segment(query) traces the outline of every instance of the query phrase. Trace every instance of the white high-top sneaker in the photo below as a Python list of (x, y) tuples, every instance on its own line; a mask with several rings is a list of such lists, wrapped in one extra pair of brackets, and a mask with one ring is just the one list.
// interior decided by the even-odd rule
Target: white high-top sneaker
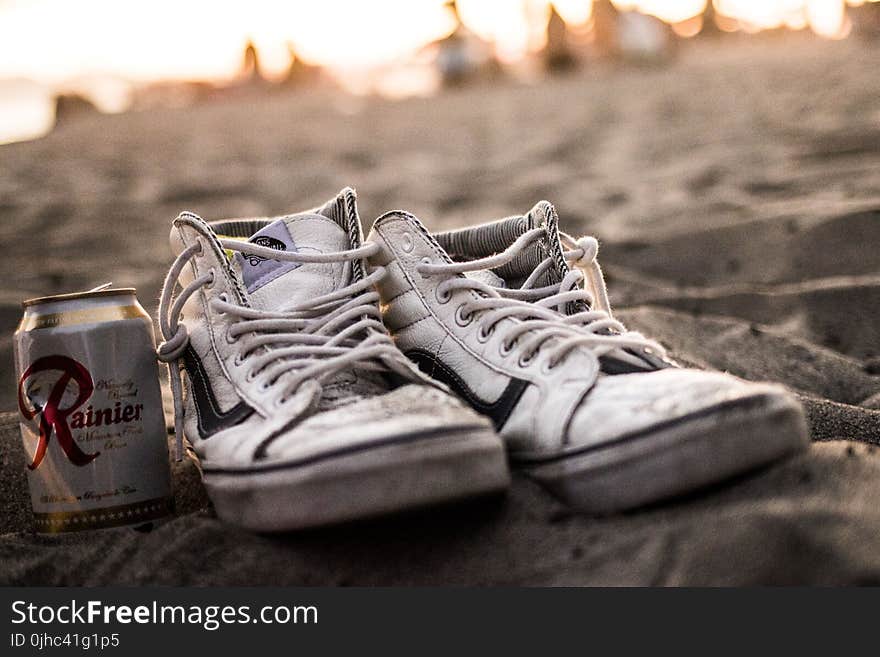
[[(277, 531), (309, 527), (437, 503), (504, 489), (509, 479), (503, 445), (490, 424), (418, 370), (395, 347), (382, 323), (374, 284), (385, 275), (381, 268), (367, 274), (364, 259), (378, 250), (377, 245), (363, 245), (353, 190), (347, 189), (323, 207), (274, 219), (222, 221), (211, 227), (194, 214), (182, 213), (174, 222), (170, 239), (178, 256), (167, 277), (160, 302), (160, 324), (165, 341), (160, 347), (160, 358), (169, 362), (178, 440), (187, 439), (219, 518), (256, 531)], [(186, 374), (185, 398), (180, 366)], [(178, 283), (183, 290), (171, 299)]]
[[(377, 220), (368, 239), (382, 248), (369, 262), (388, 272), (379, 284), (384, 320), (399, 347), (428, 374), (445, 383), (477, 410), (489, 417), (505, 441), (512, 462), (576, 509), (601, 513), (622, 510), (682, 494), (768, 463), (804, 448), (808, 442), (803, 410), (794, 398), (780, 386), (747, 382), (726, 374), (678, 368), (660, 346), (612, 319), (601, 272), (595, 261), (597, 245), (593, 238), (572, 239), (568, 251), (561, 246), (555, 210), (544, 201), (527, 214), (476, 227), (432, 236), (413, 215), (391, 211)], [(568, 266), (575, 261), (584, 271)]]

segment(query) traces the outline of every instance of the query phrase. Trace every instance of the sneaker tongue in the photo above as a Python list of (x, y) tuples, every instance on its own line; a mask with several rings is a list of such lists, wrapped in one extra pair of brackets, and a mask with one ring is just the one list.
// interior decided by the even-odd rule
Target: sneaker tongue
[[(234, 252), (233, 265), (239, 273), (246, 288), (252, 307), (264, 310), (283, 310), (297, 305), (305, 301), (336, 290), (350, 283), (350, 269), (345, 262), (321, 263), (299, 263), (265, 258), (244, 252)], [(332, 220), (318, 214), (298, 214), (279, 218), (255, 233), (248, 241), (258, 245), (283, 251), (309, 254), (338, 252), (350, 249), (349, 239), (341, 227)]]
[[(344, 262), (322, 263), (300, 263), (262, 258), (244, 251), (234, 253), (233, 267), (238, 271), (247, 290), (251, 307), (271, 311), (284, 310), (346, 286), (351, 282), (351, 265)], [(352, 249), (348, 235), (337, 222), (324, 216), (310, 213), (302, 213), (279, 218), (252, 235), (249, 242), (281, 251), (307, 253), (331, 253)], [(319, 405), (319, 409), (325, 410), (349, 403), (359, 398), (381, 394), (389, 389), (389, 385), (379, 372), (355, 367), (336, 374), (323, 382), (323, 392)]]
[[(551, 257), (551, 265), (535, 284), (538, 288), (561, 282), (569, 270), (564, 258), (558, 230), (558, 217), (552, 204), (542, 200), (526, 214), (513, 216), (467, 229), (436, 235), (440, 244), (454, 260), (469, 260), (485, 257), (505, 250), (518, 238), (525, 233), (536, 228), (542, 229), (543, 235), (509, 262), (488, 272), (471, 272), (468, 276), (497, 287), (519, 287), (546, 258)], [(498, 285), (499, 277), (505, 285)]]
[(506, 281), (491, 270), (477, 270), (479, 271), (467, 272), (464, 274), (469, 279), (481, 282), (492, 287), (501, 288), (506, 288), (507, 286)]
[(489, 246), (488, 252), (497, 252), (506, 248), (518, 237), (524, 233), (535, 228), (542, 228), (544, 233), (540, 240), (524, 250), (510, 262), (490, 272), (515, 285), (520, 283), (530, 276), (536, 267), (547, 258), (551, 258), (552, 264), (536, 283), (536, 288), (561, 282), (565, 275), (569, 270), (564, 258), (558, 230), (558, 218), (555, 210), (549, 202), (543, 201), (534, 206), (526, 215), (508, 218), (485, 226), (485, 230), (491, 231), (491, 238), (483, 237)]

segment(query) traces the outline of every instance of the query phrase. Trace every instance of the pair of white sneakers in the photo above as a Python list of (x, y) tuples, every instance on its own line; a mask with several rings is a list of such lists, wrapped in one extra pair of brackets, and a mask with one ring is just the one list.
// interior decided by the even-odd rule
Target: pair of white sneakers
[(185, 437), (220, 519), (257, 531), (281, 531), (327, 524), (502, 491), (509, 483), (509, 466), (535, 479), (573, 508), (599, 514), (619, 511), (682, 494), (769, 463), (806, 447), (808, 440), (803, 410), (791, 395), (778, 386), (745, 382), (729, 375), (677, 367), (658, 344), (626, 328), (612, 317), (593, 238), (574, 239), (560, 232), (554, 207), (543, 201), (526, 214), (452, 232), (431, 234), (412, 214), (391, 211), (378, 219), (365, 242), (352, 189), (344, 189), (335, 199), (315, 209), (274, 219), (237, 219), (208, 223), (187, 212), (175, 219), (170, 239), (178, 256), (167, 277), (160, 301), (161, 359), (169, 363), (179, 458)]

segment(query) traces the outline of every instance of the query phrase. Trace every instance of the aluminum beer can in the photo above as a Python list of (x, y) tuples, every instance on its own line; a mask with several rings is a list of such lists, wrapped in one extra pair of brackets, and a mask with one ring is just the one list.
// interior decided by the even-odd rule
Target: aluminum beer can
[(108, 289), (38, 298), (23, 302), (24, 314), (13, 338), (20, 422), (36, 531), (50, 533), (144, 524), (172, 513), (173, 505), (167, 439), (155, 352), (152, 321), (137, 300), (134, 288)]

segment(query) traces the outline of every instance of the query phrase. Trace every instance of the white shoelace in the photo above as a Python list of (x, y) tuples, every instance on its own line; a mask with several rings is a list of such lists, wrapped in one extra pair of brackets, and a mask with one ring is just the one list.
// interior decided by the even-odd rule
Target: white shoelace
[[(468, 278), (451, 277), (439, 283), (436, 289), (437, 298), (442, 302), (455, 289), (471, 289), (481, 296), (464, 303), (457, 309), (456, 320), (461, 326), (471, 322), (475, 313), (480, 313), (479, 336), (484, 339), (492, 333), (500, 320), (511, 316), (522, 321), (507, 326), (502, 348), (504, 354), (508, 353), (524, 334), (531, 333), (530, 337), (519, 344), (521, 351), (520, 364), (526, 365), (542, 346), (553, 338), (557, 338), (550, 349), (548, 367), (554, 367), (571, 351), (581, 346), (589, 348), (597, 357), (618, 349), (646, 349), (662, 357), (666, 354), (662, 346), (637, 332), (627, 331), (623, 324), (612, 317), (603, 275), (597, 261), (598, 243), (593, 237), (574, 238), (561, 234), (569, 249), (562, 254), (566, 260), (575, 264), (577, 268), (567, 273), (559, 284), (535, 288), (535, 283), (552, 265), (552, 259), (548, 257), (537, 266), (519, 289), (501, 288)], [(524, 233), (509, 247), (499, 254), (461, 263), (441, 264), (420, 263), (416, 269), (424, 276), (461, 274), (497, 268), (513, 260), (527, 247), (542, 238), (545, 230), (537, 227)], [(565, 305), (574, 301), (584, 301), (589, 309), (569, 315), (565, 315)], [(589, 280), (590, 290), (580, 286), (585, 279)]]
[[(237, 320), (229, 326), (227, 340), (238, 343), (238, 363), (249, 362), (247, 380), (263, 377), (262, 388), (281, 386), (279, 403), (285, 405), (294, 394), (306, 391), (305, 399), (295, 412), (302, 415), (320, 401), (322, 381), (352, 366), (378, 371), (392, 371), (412, 381), (415, 377), (411, 365), (393, 343), (382, 322), (375, 285), (385, 274), (384, 268), (378, 266), (367, 276), (340, 289), (276, 311), (263, 311), (233, 303), (222, 296), (209, 300), (214, 313), (233, 315)], [(186, 326), (179, 322), (183, 306), (197, 290), (213, 284), (214, 272), (203, 274), (184, 287), (171, 302), (182, 270), (203, 247), (200, 241), (181, 252), (173, 264), (165, 280), (160, 299), (160, 327), (164, 339), (157, 351), (159, 360), (168, 363), (174, 406), (177, 459), (181, 460), (183, 451), (183, 399), (180, 369), (189, 338)], [(347, 263), (369, 257), (377, 251), (379, 245), (369, 244), (351, 250), (323, 254), (284, 252), (238, 240), (220, 239), (223, 248), (281, 261), (300, 263)]]

